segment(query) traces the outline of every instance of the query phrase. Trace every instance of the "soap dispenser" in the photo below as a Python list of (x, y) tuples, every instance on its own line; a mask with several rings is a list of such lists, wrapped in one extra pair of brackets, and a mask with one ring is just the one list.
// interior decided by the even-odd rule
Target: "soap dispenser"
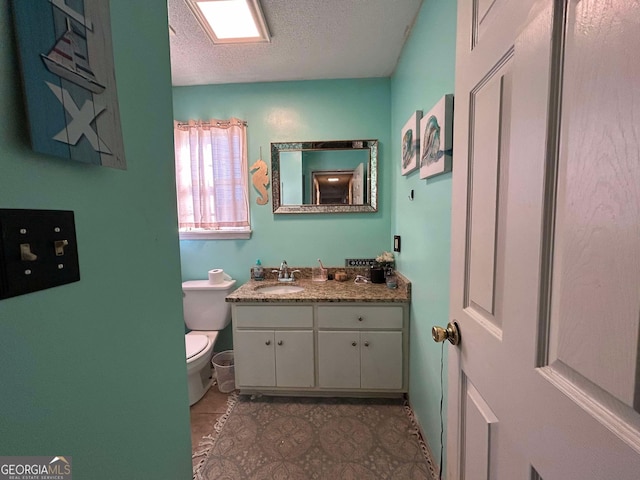
[(260, 259), (257, 259), (255, 266), (253, 268), (253, 279), (259, 281), (264, 280), (264, 272)]

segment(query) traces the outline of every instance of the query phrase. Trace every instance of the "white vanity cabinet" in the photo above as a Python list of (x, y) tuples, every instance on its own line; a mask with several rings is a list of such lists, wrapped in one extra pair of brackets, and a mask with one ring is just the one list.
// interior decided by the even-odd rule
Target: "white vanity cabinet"
[(273, 387), (304, 388), (313, 387), (315, 383), (314, 353), (313, 306), (234, 306), (233, 318), (234, 330), (234, 357), (236, 381), (237, 388), (250, 387)]
[(406, 361), (404, 308), (396, 305), (356, 306), (318, 306), (317, 316), (318, 374), (318, 384), (320, 388), (355, 389), (367, 391), (379, 391), (402, 390), (405, 384)]
[(408, 303), (362, 303), (346, 302), (318, 303), (238, 303), (232, 306), (236, 387), (244, 393), (263, 393), (359, 395), (399, 395), (408, 390)]

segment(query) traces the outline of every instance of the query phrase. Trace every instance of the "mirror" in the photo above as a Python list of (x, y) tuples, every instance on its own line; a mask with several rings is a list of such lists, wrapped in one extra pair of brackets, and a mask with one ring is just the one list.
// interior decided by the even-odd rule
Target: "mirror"
[(340, 141), (303, 142), (271, 143), (272, 196), (274, 213), (318, 213), (377, 212), (377, 164), (378, 140), (345, 140)]

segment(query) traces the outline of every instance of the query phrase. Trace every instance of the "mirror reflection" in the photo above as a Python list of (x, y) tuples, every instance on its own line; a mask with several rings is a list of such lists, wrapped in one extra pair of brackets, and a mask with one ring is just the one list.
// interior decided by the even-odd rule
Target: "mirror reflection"
[(311, 192), (311, 196), (310, 203), (316, 205), (329, 204), (360, 205), (364, 205), (364, 164), (361, 162), (355, 170), (317, 171), (312, 171)]
[(274, 213), (321, 213), (344, 212), (373, 212), (377, 210), (377, 140), (351, 140), (342, 141), (271, 143), (273, 208)]

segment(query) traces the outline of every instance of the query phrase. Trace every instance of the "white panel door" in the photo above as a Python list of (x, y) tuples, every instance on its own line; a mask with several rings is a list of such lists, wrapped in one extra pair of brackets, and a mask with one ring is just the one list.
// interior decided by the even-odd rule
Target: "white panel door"
[(359, 205), (364, 205), (364, 164), (360, 163), (357, 168), (353, 170), (352, 185), (352, 204)]
[(446, 473), (447, 479), (538, 480), (637, 480), (640, 476), (640, 66), (640, 2), (636, 0), (476, 0), (459, 2), (455, 100), (451, 288), (450, 316), (460, 325), (462, 343), (449, 349), (448, 435)]

